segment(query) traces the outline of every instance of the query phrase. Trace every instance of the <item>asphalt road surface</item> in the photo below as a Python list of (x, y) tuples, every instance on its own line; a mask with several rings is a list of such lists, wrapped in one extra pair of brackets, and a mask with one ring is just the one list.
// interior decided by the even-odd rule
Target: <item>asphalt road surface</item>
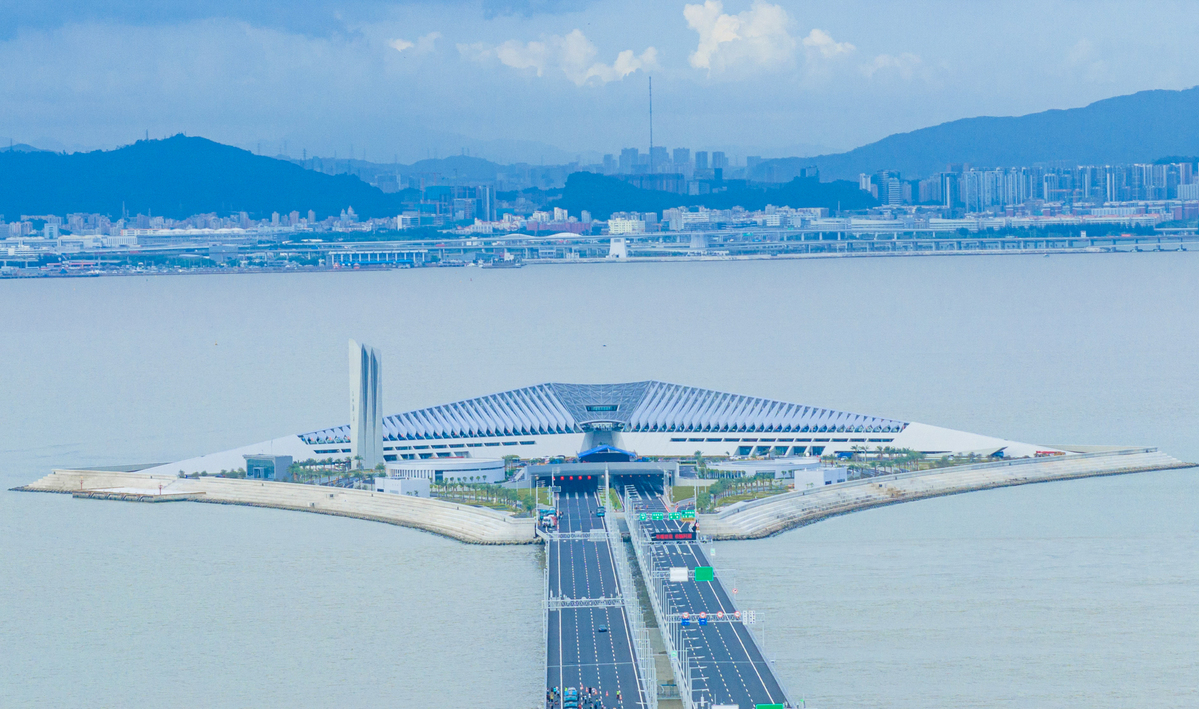
[[(622, 605), (594, 608), (567, 608), (549, 611), (547, 647), (547, 688), (584, 687), (599, 688), (604, 709), (648, 707), (639, 682), (629, 626)], [(551, 542), (548, 547), (549, 588), (552, 599), (616, 598), (619, 594), (612, 549), (604, 536), (601, 542), (574, 539)], [(565, 491), (558, 497), (559, 533), (588, 532), (594, 529), (603, 530), (603, 519), (596, 516), (598, 502), (594, 492)], [(598, 631), (601, 626), (607, 627), (606, 633)]]
[[(683, 640), (687, 645), (688, 656), (699, 669), (693, 676), (693, 692), (697, 701), (704, 695), (708, 705), (735, 705), (747, 709), (759, 704), (783, 704), (787, 700), (768, 662), (763, 658), (746, 625), (739, 621), (728, 620), (737, 609), (719, 579), (711, 582), (690, 580), (682, 583), (665, 583), (666, 592), (677, 612), (690, 612), (691, 624), (682, 628)], [(650, 546), (656, 568), (683, 567), (691, 569), (711, 565), (700, 544), (683, 542), (651, 542)], [(667, 511), (653, 486), (639, 482), (625, 507), (629, 514), (633, 506), (647, 513)], [(653, 520), (640, 523), (652, 531), (681, 531), (685, 526), (679, 521)], [(706, 625), (698, 625), (699, 612), (708, 613), (709, 621)], [(726, 620), (716, 621), (717, 612), (724, 612)]]

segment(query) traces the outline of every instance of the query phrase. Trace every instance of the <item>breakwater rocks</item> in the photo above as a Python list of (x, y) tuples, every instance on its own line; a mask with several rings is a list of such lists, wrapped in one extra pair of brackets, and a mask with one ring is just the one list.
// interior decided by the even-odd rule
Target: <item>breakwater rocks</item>
[(1137, 448), (1124, 450), (1016, 460), (963, 466), (872, 478), (788, 493), (733, 505), (714, 514), (700, 515), (698, 525), (701, 533), (720, 540), (761, 538), (830, 517), (868, 508), (933, 497), (1001, 487), (1078, 478), (1193, 467), (1154, 448)]
[(469, 543), (486, 544), (523, 544), (536, 542), (535, 521), (484, 508), (425, 498), (300, 484), (207, 477), (184, 479), (150, 474), (81, 470), (54, 470), (51, 474), (17, 490), (71, 494), (77, 497), (153, 502), (186, 501), (242, 505), (309, 512), (364, 519), (420, 529)]

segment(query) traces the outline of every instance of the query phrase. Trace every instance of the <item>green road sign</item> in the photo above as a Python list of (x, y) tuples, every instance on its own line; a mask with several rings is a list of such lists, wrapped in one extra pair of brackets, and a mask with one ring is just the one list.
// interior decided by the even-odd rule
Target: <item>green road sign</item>
[(785, 709), (783, 704), (756, 704), (754, 709)]
[(651, 519), (655, 521), (659, 521), (663, 519), (664, 517), (663, 513), (652, 513), (651, 518)]
[(714, 581), (714, 571), (713, 567), (707, 566), (695, 567), (695, 581)]

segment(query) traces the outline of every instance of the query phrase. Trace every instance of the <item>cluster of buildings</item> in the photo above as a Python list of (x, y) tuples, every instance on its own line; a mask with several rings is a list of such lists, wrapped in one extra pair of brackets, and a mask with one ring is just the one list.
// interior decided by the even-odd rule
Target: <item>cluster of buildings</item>
[[(320, 219), (312, 209), (252, 218), (246, 211), (223, 215), (208, 213), (177, 219), (147, 214), (113, 216), (87, 213), (23, 215), (9, 222), (0, 214), (0, 268), (100, 266), (106, 256), (112, 264), (135, 253), (143, 255), (188, 243), (206, 247), (197, 263), (226, 263), (233, 257), (274, 245), (362, 240), (354, 232), (374, 233), (429, 228), (462, 237), (497, 236), (621, 237), (662, 233), (713, 232), (760, 229), (848, 235), (891, 233), (929, 236), (949, 232), (969, 233), (1041, 229), (1085, 235), (1089, 226), (1098, 227), (1091, 234), (1111, 234), (1113, 228), (1191, 230), (1199, 219), (1199, 172), (1193, 162), (1099, 166), (980, 168), (958, 163), (924, 179), (905, 179), (895, 170), (859, 175), (859, 188), (877, 198), (881, 206), (848, 214), (830, 214), (828, 209), (770, 206), (757, 210), (680, 206), (657, 212), (617, 212), (600, 221), (584, 210), (575, 215), (553, 204), (543, 192), (499, 192), (500, 183), (457, 185), (425, 184), (399, 205), (396, 216), (362, 219), (351, 206)], [(605, 157), (603, 164), (573, 168), (609, 172), (638, 187), (688, 194), (717, 189), (730, 160), (722, 153), (656, 147), (646, 154), (633, 147)], [(316, 265), (328, 259), (304, 256), (299, 265)], [(751, 157), (742, 172), (752, 170), (757, 159)]]
[(921, 179), (904, 180), (898, 171), (886, 171), (859, 175), (859, 187), (887, 205), (917, 205), (936, 206), (969, 214), (998, 213), (1016, 214), (1022, 210), (1036, 210), (1044, 203), (1064, 205), (1086, 204), (1099, 209), (1116, 202), (1115, 208), (1127, 208), (1127, 203), (1199, 202), (1199, 178), (1194, 163), (1165, 164), (1138, 164), (1098, 166), (979, 168), (963, 164), (950, 164), (943, 172)]

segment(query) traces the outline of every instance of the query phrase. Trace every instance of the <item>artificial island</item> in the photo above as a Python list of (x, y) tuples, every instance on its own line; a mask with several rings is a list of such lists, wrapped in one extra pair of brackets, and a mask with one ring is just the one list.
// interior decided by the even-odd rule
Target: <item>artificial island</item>
[(490, 544), (544, 543), (546, 550), (543, 606), (546, 707), (797, 707), (754, 632), (763, 619), (735, 603), (735, 590), (712, 564), (707, 546), (714, 540), (762, 537), (853, 510), (987, 488), (1191, 466), (1153, 448), (1036, 445), (913, 422), (655, 381), (608, 384), (546, 383), (388, 416), (381, 411), (381, 359), (375, 348), (349, 342), (350, 423), (155, 466), (57, 470), (21, 490), (68, 493), (78, 497), (154, 502), (189, 501), (259, 506), (352, 517), (414, 527), (467, 542)]

